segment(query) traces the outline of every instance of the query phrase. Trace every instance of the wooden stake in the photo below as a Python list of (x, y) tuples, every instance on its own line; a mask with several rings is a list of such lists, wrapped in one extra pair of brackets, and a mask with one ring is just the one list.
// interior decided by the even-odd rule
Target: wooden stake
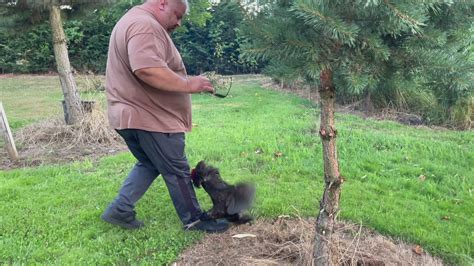
[(13, 161), (18, 161), (19, 159), (18, 152), (17, 152), (13, 137), (7, 120), (6, 114), (3, 107), (3, 105), (0, 101), (0, 132), (4, 137), (6, 149), (10, 157)]

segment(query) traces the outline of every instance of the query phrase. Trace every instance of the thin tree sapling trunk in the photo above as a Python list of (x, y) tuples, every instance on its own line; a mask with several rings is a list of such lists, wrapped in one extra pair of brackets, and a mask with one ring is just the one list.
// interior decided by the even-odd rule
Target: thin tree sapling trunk
[(65, 105), (64, 111), (65, 111), (66, 124), (71, 125), (76, 124), (82, 120), (84, 115), (81, 104), (80, 96), (77, 87), (72, 71), (68, 55), (67, 44), (65, 34), (63, 28), (60, 11), (60, 7), (57, 5), (52, 5), (50, 8), (50, 20), (52, 32), (53, 45), (54, 49), (56, 64), (64, 97)]
[(320, 136), (322, 141), (323, 151), (324, 171), (325, 189), (320, 204), (320, 209), (316, 224), (316, 233), (313, 254), (313, 265), (337, 265), (337, 258), (331, 251), (330, 244), (331, 236), (333, 232), (336, 218), (339, 207), (339, 201), (343, 179), (339, 171), (336, 146), (336, 139), (337, 131), (335, 127), (334, 110), (335, 112), (335, 89), (332, 76), (332, 71), (328, 69), (321, 71), (320, 78), (320, 84), (319, 91), (321, 99), (321, 111)]

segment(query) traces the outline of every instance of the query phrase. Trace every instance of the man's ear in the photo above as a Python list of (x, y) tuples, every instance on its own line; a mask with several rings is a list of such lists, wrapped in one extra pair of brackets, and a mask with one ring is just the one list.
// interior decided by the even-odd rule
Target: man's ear
[(159, 0), (159, 8), (162, 12), (164, 10), (166, 5), (168, 5), (168, 0)]

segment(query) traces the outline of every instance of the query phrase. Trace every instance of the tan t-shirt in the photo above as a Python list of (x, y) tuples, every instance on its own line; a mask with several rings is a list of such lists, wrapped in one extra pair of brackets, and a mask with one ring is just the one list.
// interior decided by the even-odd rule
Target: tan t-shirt
[(123, 129), (132, 128), (156, 132), (171, 133), (190, 131), (192, 126), (191, 117), (191, 99), (189, 94), (185, 93), (169, 92), (154, 88), (141, 81), (133, 72), (139, 69), (153, 67), (167, 67), (179, 75), (186, 76), (186, 71), (181, 57), (169, 35), (150, 12), (138, 6), (128, 11), (117, 23), (111, 34), (106, 71), (106, 92), (108, 104), (108, 117), (111, 126), (116, 129)]

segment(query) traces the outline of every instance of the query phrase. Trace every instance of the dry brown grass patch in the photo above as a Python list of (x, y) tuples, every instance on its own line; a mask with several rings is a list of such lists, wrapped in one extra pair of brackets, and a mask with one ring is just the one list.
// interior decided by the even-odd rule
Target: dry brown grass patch
[(7, 156), (2, 156), (2, 160), (0, 160), (0, 169), (7, 169), (45, 164), (50, 164), (64, 162), (69, 162), (86, 158), (98, 158), (104, 155), (118, 152), (126, 148), (118, 134), (108, 126), (108, 122), (105, 114), (101, 108), (94, 108), (91, 113), (87, 113), (83, 121), (76, 125), (66, 125), (63, 118), (50, 119), (24, 127), (15, 134), (15, 140), (21, 160), (15, 163), (10, 161)]
[[(313, 219), (290, 218), (282, 215), (277, 219), (270, 221), (258, 221), (252, 225), (245, 225), (233, 227), (223, 234), (209, 234), (194, 246), (186, 250), (174, 265), (311, 265), (311, 261), (315, 223)], [(339, 223), (333, 238), (332, 250), (339, 256), (339, 264), (344, 265), (442, 265), (441, 260), (432, 257), (424, 251), (420, 254), (413, 252), (414, 246), (403, 243), (378, 234), (359, 225), (347, 223)], [(257, 237), (236, 238), (232, 236), (244, 233), (252, 234)]]

